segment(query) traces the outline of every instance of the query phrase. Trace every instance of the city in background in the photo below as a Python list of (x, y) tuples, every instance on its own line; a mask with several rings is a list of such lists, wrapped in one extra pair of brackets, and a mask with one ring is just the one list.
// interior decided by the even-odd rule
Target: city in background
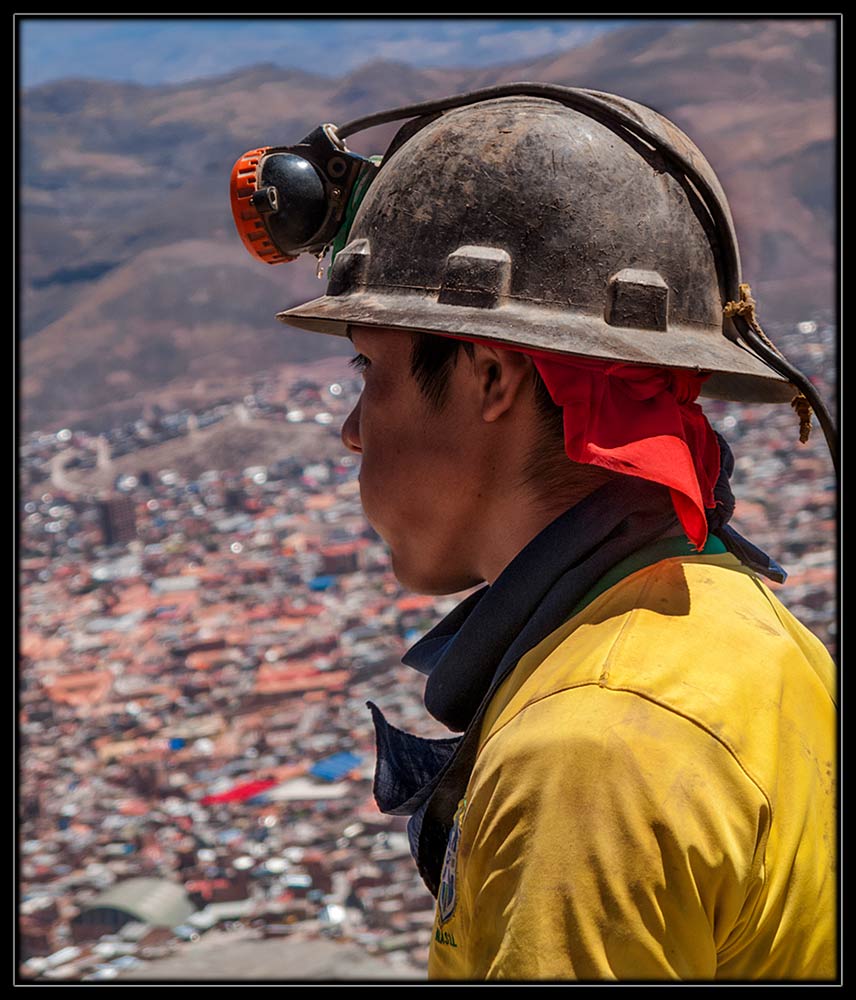
[[(459, 600), (404, 593), (390, 571), (388, 555), (360, 512), (356, 460), (339, 441), (339, 428), (360, 390), (344, 361), (328, 360), (289, 378), (259, 377), (244, 396), (201, 412), (156, 413), (97, 436), (68, 429), (30, 435), (21, 446), (20, 541), (20, 943), (25, 972), (36, 977), (100, 979), (159, 973), (153, 963), (214, 930), (229, 931), (226, 942), (286, 937), (296, 941), (336, 940), (360, 945), (360, 957), (377, 956), (366, 977), (418, 977), (425, 966), (434, 903), (414, 871), (403, 818), (380, 815), (371, 795), (375, 745), (366, 701), (377, 703), (394, 724), (427, 736), (448, 735), (421, 707), (422, 677), (399, 663), (404, 650)], [(792, 574), (778, 595), (836, 653), (835, 572), (836, 487), (822, 441), (801, 447), (790, 409), (708, 402), (705, 409), (736, 452), (737, 528), (777, 558)], [(285, 428), (292, 448), (288, 457), (243, 467), (246, 441)], [(833, 328), (804, 320), (806, 357), (820, 353)], [(278, 965), (278, 978), (302, 977), (297, 967)]]
[[(377, 703), (392, 722), (427, 736), (448, 735), (421, 706), (423, 678), (400, 664), (401, 654), (462, 597), (428, 598), (406, 593), (392, 576), (386, 549), (365, 521), (359, 504), (358, 461), (342, 445), (338, 431), (360, 388), (337, 340), (272, 328), (272, 312), (316, 293), (315, 272), (246, 278), (255, 266), (227, 230), (194, 231), (227, 206), (226, 180), (242, 139), (212, 149), (210, 122), (197, 132), (216, 191), (183, 188), (169, 155), (191, 132), (170, 123), (199, 97), (194, 90), (78, 83), (35, 86), (22, 99), (21, 216), (21, 426), (18, 438), (18, 962), (23, 978), (48, 981), (159, 979), (423, 979), (434, 906), (410, 859), (404, 818), (380, 815), (372, 798), (374, 741), (367, 701)], [(791, 408), (706, 402), (703, 407), (736, 454), (734, 527), (781, 562), (791, 576), (777, 594), (837, 656), (837, 486), (820, 429), (802, 446)], [(812, 136), (791, 179), (815, 225), (792, 208), (793, 234), (781, 222), (769, 238), (749, 226), (743, 256), (764, 273), (765, 307), (782, 302), (792, 317), (764, 327), (835, 408), (837, 330), (833, 313), (809, 296), (824, 258), (826, 205), (809, 183), (808, 168), (825, 163), (822, 138)], [(393, 66), (367, 84), (358, 71), (324, 96), (340, 120), (407, 100), (467, 89), (474, 77), (410, 73)], [(576, 64), (617, 65), (657, 49), (657, 33), (642, 26), (575, 52)], [(121, 233), (99, 227), (130, 190), (164, 188), (170, 200), (135, 205)], [(749, 75), (757, 97), (789, 61), (770, 44)], [(767, 146), (749, 143), (725, 187), (749, 195), (758, 183), (746, 159)], [(147, 117), (115, 140), (112, 109), (145, 99)], [(813, 123), (821, 120), (805, 54), (793, 74)], [(669, 35), (673, 69), (683, 42), (710, 47), (698, 22)], [(223, 90), (266, 86), (264, 69), (217, 83)], [(552, 55), (527, 73), (509, 68), (503, 79), (551, 79)], [(812, 22), (794, 22), (794, 44), (812, 40)], [(787, 168), (777, 159), (766, 180), (783, 184)], [(287, 342), (317, 353), (289, 356)], [(64, 135), (54, 160), (49, 136)]]

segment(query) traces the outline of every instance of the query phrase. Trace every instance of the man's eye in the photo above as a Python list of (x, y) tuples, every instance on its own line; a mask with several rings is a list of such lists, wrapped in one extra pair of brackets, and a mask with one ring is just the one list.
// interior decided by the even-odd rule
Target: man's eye
[(361, 374), (365, 372), (370, 365), (370, 360), (362, 354), (358, 354), (350, 360), (349, 364), (354, 370)]

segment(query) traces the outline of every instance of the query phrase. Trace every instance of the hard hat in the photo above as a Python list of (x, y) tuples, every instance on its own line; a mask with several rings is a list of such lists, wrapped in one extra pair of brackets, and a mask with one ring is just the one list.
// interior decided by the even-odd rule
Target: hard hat
[[(323, 235), (301, 233), (302, 246), (278, 245), (281, 259), (333, 242), (332, 229), (340, 226), (326, 295), (277, 314), (280, 320), (295, 327), (345, 336), (349, 325), (365, 325), (463, 336), (583, 357), (709, 373), (703, 394), (738, 401), (789, 401), (799, 387), (816, 407), (823, 407), (806, 378), (759, 332), (741, 276), (737, 241), (727, 200), (715, 173), (695, 144), (671, 122), (651, 109), (614, 95), (526, 82), (373, 115), (341, 127), (325, 125), (297, 146), (278, 150), (308, 156), (337, 207), (328, 211), (318, 204), (319, 184), (313, 190), (313, 218), (326, 220)], [(378, 166), (347, 151), (344, 139), (353, 132), (395, 119), (408, 119)], [(297, 187), (279, 192), (278, 212), (301, 211)], [(246, 188), (262, 212), (270, 212), (268, 194), (258, 194), (262, 179)], [(305, 152), (320, 133), (332, 146), (321, 156)], [(347, 185), (324, 171), (331, 156)]]

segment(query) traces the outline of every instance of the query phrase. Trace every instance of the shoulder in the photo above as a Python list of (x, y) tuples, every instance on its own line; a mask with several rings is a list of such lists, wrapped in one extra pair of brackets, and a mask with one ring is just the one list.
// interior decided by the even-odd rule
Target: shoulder
[[(499, 689), (485, 717), (460, 828), (459, 869), (466, 913), (496, 914), (497, 970), (515, 961), (543, 973), (531, 954), (541, 955), (563, 934), (575, 941), (574, 976), (595, 978), (639, 974), (705, 979), (715, 973), (718, 957), (744, 949), (763, 917), (771, 928), (757, 948), (763, 951), (780, 931), (763, 907), (792, 897), (791, 873), (805, 849), (807, 829), (821, 845), (829, 810), (817, 777), (819, 762), (834, 760), (835, 729), (831, 663), (755, 577), (728, 559), (665, 560), (621, 580), (524, 657)], [(822, 849), (812, 850), (795, 882), (810, 886)], [(542, 946), (522, 957), (514, 949), (515, 935)], [(488, 946), (472, 931), (477, 950)]]
[(738, 824), (747, 844), (755, 845), (769, 817), (768, 797), (729, 746), (704, 726), (671, 707), (634, 691), (583, 683), (533, 700), (490, 733), (482, 745), (472, 775), (468, 799), (477, 813), (481, 804), (516, 814), (524, 829), (531, 819), (543, 832), (552, 820), (559, 825), (580, 820), (596, 829), (620, 827), (622, 839), (647, 840), (654, 825), (665, 821), (686, 829), (687, 842), (708, 843), (714, 852), (725, 826)]
[[(480, 739), (483, 749), (519, 716), (518, 727), (532, 730), (535, 715), (565, 716), (567, 723), (551, 718), (559, 738), (584, 738), (578, 723), (592, 717), (594, 727), (612, 721), (611, 729), (632, 732), (634, 724), (672, 730), (688, 725), (726, 749), (761, 786), (769, 785), (771, 760), (777, 756), (782, 719), (810, 742), (827, 740), (834, 728), (834, 666), (824, 646), (791, 616), (757, 577), (729, 556), (664, 559), (621, 580), (525, 655), (497, 691), (485, 717)], [(502, 736), (501, 745), (508, 745), (514, 728)], [(625, 702), (632, 717), (625, 718)]]
[[(710, 978), (716, 969), (716, 956), (764, 887), (763, 853), (769, 825), (768, 801), (726, 748), (689, 720), (634, 693), (588, 685), (558, 692), (528, 704), (485, 742), (471, 775), (460, 832), (459, 871), (467, 912), (502, 914), (500, 956), (516, 941), (509, 928), (520, 927), (518, 938), (543, 956), (550, 942), (575, 942), (573, 955), (563, 954), (553, 967), (579, 978), (667, 977)], [(728, 845), (728, 878), (723, 875), (723, 845)]]

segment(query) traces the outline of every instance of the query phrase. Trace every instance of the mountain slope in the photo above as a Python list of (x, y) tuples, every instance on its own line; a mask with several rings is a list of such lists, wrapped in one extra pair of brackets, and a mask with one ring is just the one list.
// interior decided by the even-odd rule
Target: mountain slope
[[(835, 309), (836, 27), (834, 20), (736, 20), (716, 18), (683, 23), (655, 19), (611, 32), (571, 52), (492, 69), (424, 70), (393, 63), (374, 63), (335, 80), (268, 65), (189, 84), (154, 87), (74, 80), (37, 87), (22, 95), (19, 113), (19, 328), (22, 364), (21, 395), (24, 426), (45, 427), (74, 418), (96, 424), (112, 418), (118, 401), (151, 398), (175, 380), (248, 375), (280, 364), (347, 352), (344, 341), (288, 331), (273, 319), (274, 312), (321, 293), (314, 259), (270, 268), (249, 258), (234, 232), (228, 201), (228, 175), (239, 154), (257, 145), (296, 142), (320, 121), (343, 122), (374, 111), (506, 81), (530, 79), (615, 92), (658, 108), (695, 139), (712, 162), (729, 194), (743, 257), (744, 272), (760, 304), (762, 321), (792, 321)], [(348, 144), (362, 153), (381, 152), (397, 126), (391, 124), (354, 137)]]

